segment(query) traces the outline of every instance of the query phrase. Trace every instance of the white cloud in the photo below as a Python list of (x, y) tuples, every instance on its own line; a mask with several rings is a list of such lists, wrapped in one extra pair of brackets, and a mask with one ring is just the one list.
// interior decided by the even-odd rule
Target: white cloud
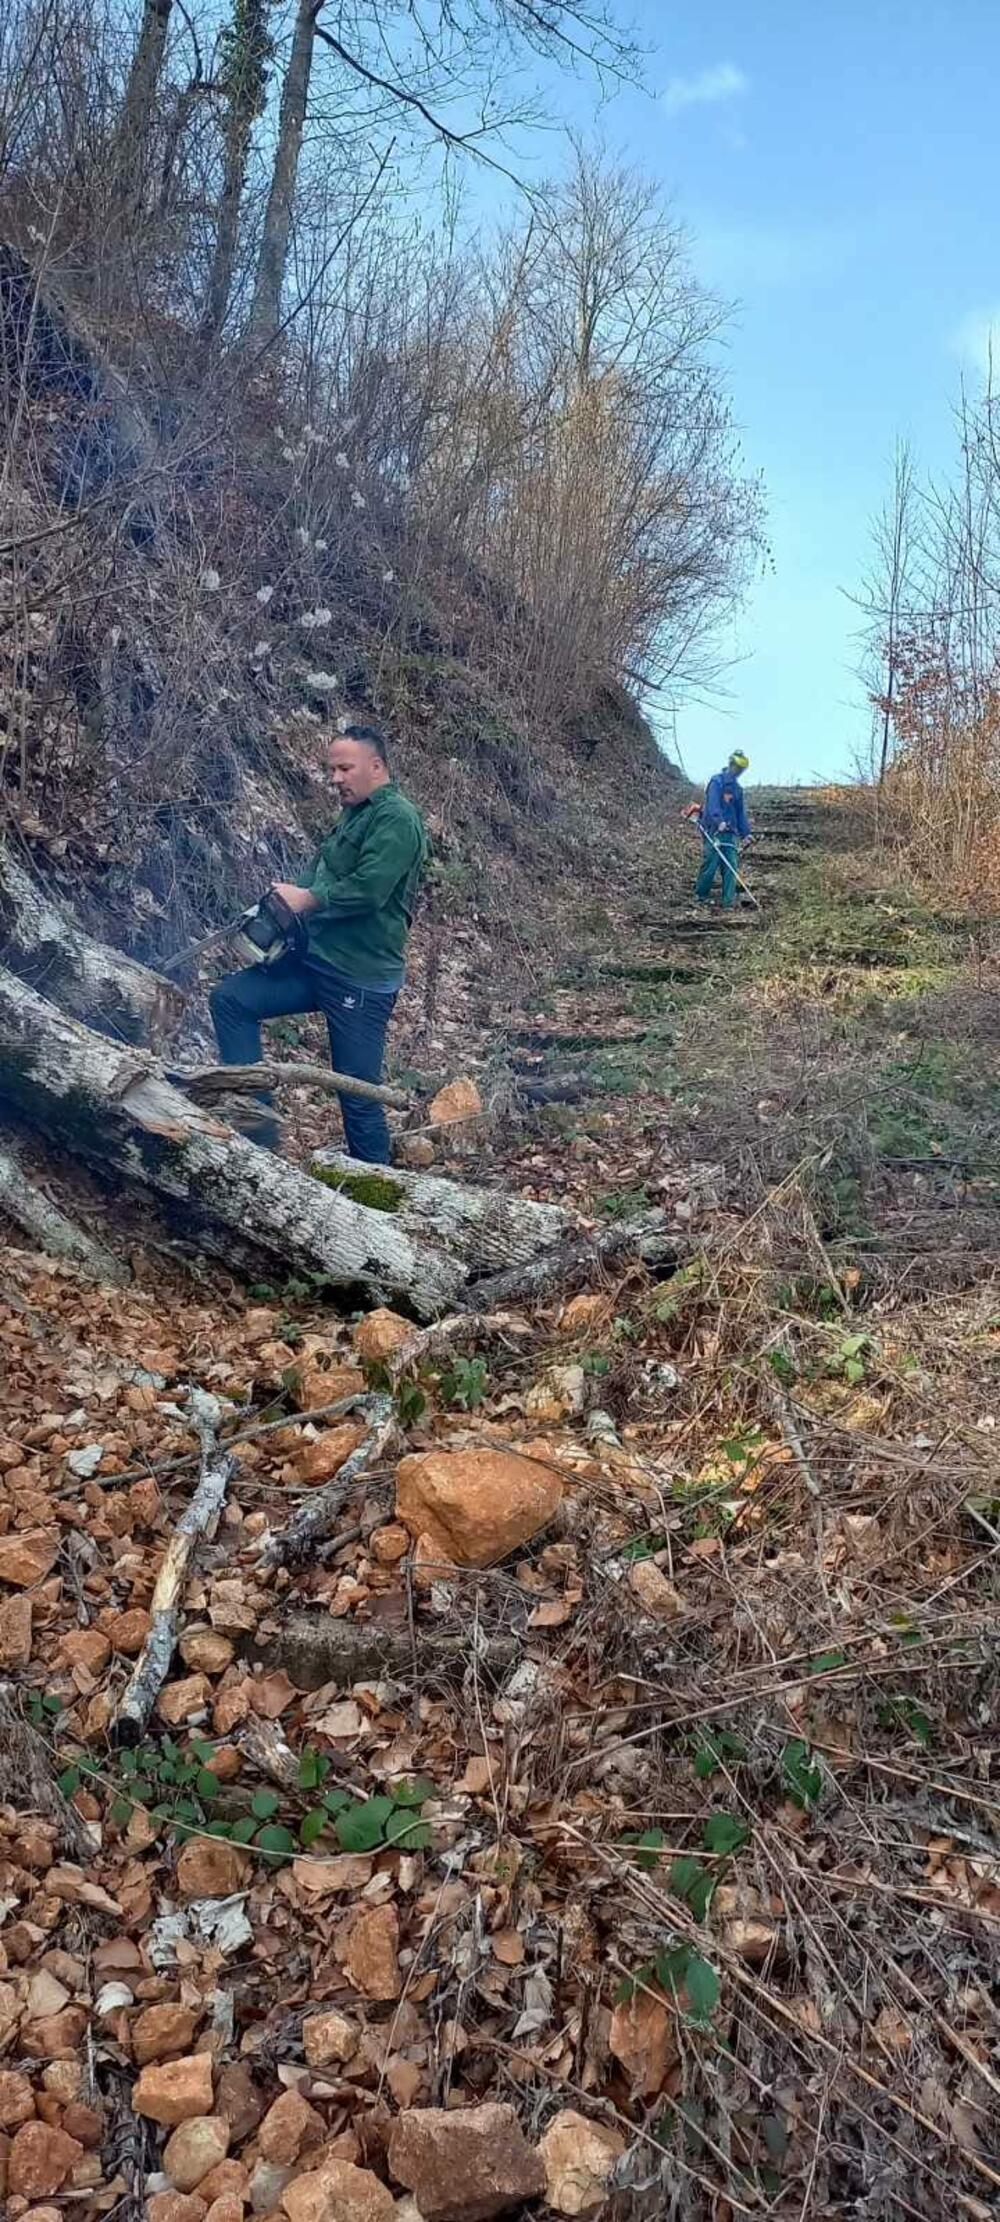
[(670, 80), (662, 96), (663, 103), (669, 113), (675, 114), (689, 107), (703, 105), (712, 105), (739, 97), (749, 90), (749, 82), (744, 72), (734, 64), (725, 62), (713, 66), (691, 77), (676, 77)]
[(970, 312), (952, 335), (951, 350), (986, 379), (993, 369), (1000, 370), (1000, 307)]

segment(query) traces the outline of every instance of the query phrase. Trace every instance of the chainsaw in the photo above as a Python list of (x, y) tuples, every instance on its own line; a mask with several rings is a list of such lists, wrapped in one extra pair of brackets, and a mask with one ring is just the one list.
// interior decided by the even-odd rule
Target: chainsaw
[(257, 902), (221, 928), (189, 945), (161, 967), (166, 975), (228, 942), (246, 966), (271, 966), (287, 955), (304, 956), (307, 944), (306, 928), (302, 917), (292, 911), (282, 898), (272, 889)]

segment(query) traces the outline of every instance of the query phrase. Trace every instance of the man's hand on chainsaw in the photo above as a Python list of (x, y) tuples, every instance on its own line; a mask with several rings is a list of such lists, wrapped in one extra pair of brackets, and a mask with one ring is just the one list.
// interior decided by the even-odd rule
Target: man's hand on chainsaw
[(271, 893), (279, 897), (293, 914), (304, 915), (315, 911), (319, 906), (316, 898), (310, 890), (301, 888), (292, 883), (274, 882), (271, 886)]

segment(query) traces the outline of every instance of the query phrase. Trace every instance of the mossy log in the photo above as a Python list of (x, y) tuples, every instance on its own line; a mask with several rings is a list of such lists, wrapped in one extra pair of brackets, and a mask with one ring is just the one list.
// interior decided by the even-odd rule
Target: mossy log
[[(389, 1169), (361, 1164), (331, 1147), (314, 1154), (312, 1163), (317, 1182), (357, 1199), (367, 1196), (377, 1211), (393, 1224), (408, 1231), (412, 1238), (437, 1244), (464, 1267), (469, 1282), (527, 1263), (571, 1234), (574, 1225), (562, 1207), (532, 1201), (501, 1191), (464, 1185), (443, 1177), (394, 1165)], [(392, 1188), (398, 1189), (398, 1201), (392, 1203)]]
[(253, 1144), (173, 1085), (151, 1053), (113, 1043), (57, 1009), (12, 973), (0, 967), (0, 1111), (85, 1160), (104, 1176), (143, 1186), (169, 1205), (184, 1227), (237, 1264), (312, 1276), (375, 1303), (402, 1302), (420, 1319), (433, 1319), (465, 1302), (476, 1279), (526, 1262), (566, 1238), (572, 1224), (561, 1209), (411, 1171), (364, 1165), (329, 1150), (319, 1154), (317, 1179)]
[(0, 1106), (9, 1119), (32, 1128), (90, 1164), (107, 1179), (140, 1185), (167, 1202), (184, 1225), (243, 1266), (252, 1260), (282, 1275), (301, 1271), (374, 1302), (400, 1301), (428, 1320), (453, 1307), (468, 1277), (463, 1257), (440, 1240), (422, 1239), (419, 1217), (368, 1209), (243, 1138), (168, 1082), (152, 1054), (115, 1044), (70, 1018), (10, 972), (0, 966)]

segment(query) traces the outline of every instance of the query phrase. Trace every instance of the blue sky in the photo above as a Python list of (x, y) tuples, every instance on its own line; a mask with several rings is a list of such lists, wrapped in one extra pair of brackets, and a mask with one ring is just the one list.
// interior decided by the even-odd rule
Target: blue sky
[(633, 0), (631, 15), (649, 46), (648, 92), (618, 91), (597, 115), (592, 85), (562, 77), (557, 108), (578, 127), (594, 124), (609, 146), (658, 178), (691, 236), (694, 267), (702, 279), (739, 304), (726, 347), (727, 378), (748, 467), (765, 474), (774, 567), (756, 586), (733, 644), (743, 660), (729, 673), (725, 703), (687, 706), (678, 717), (677, 740), (687, 769), (699, 779), (739, 743), (752, 755), (751, 779), (808, 778), (847, 772), (867, 736), (867, 712), (855, 677), (857, 616), (845, 597), (865, 570), (869, 522), (885, 496), (896, 437), (908, 437), (925, 469), (944, 472), (952, 451), (952, 408), (963, 371), (974, 379), (991, 319), (1000, 315), (996, 204), (996, 98), (1000, 19), (994, 0), (843, 0), (826, 11), (795, 0), (762, 0), (754, 11), (731, 0)]

